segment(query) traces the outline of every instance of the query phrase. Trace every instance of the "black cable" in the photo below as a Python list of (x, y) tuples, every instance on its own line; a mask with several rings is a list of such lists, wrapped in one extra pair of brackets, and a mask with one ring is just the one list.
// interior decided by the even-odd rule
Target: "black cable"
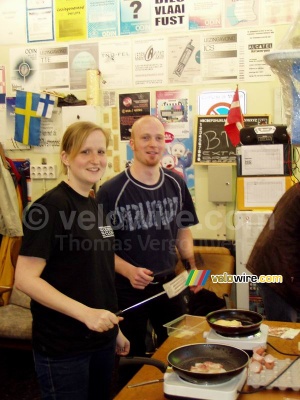
[(271, 347), (277, 352), (284, 355), (291, 356), (297, 356), (299, 358), (300, 355), (288, 353), (283, 352), (279, 350), (271, 344), (272, 343), (267, 342), (267, 345)]
[(291, 356), (298, 356), (282, 371), (281, 371), (279, 375), (278, 375), (273, 379), (265, 385), (258, 388), (247, 391), (242, 391), (244, 390), (238, 391), (237, 392), (237, 393), (242, 394), (253, 394), (267, 389), (267, 387), (271, 385), (273, 383), (285, 373), (294, 363), (300, 359), (300, 356), (295, 354), (286, 353), (279, 350), (271, 344), (268, 342), (267, 341), (267, 345), (271, 347), (277, 352), (284, 355)]

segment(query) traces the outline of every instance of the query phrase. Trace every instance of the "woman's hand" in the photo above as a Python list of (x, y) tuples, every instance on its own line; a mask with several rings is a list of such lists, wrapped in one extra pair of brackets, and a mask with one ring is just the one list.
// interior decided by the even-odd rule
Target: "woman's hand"
[(118, 325), (120, 318), (113, 313), (109, 311), (104, 309), (100, 309), (88, 308), (88, 311), (86, 313), (84, 321), (83, 321), (89, 329), (98, 332), (103, 332), (107, 331), (111, 329), (116, 325)]
[(128, 339), (124, 336), (120, 329), (119, 330), (119, 331), (116, 342), (116, 354), (120, 356), (127, 356), (130, 350), (130, 343)]

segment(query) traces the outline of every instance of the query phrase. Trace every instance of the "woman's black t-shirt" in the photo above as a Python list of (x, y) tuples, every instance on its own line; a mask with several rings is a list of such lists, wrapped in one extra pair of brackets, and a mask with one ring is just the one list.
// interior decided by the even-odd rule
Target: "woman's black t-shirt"
[[(47, 263), (42, 273), (41, 277), (58, 290), (68, 296), (92, 308), (106, 309), (113, 312), (117, 312), (117, 300), (114, 282), (114, 254), (113, 249), (114, 235), (111, 227), (106, 225), (102, 207), (96, 203), (95, 198), (82, 196), (62, 181), (58, 186), (45, 194), (30, 207), (24, 221), (24, 236), (20, 254), (24, 256), (44, 258)], [(42, 305), (32, 299), (31, 308), (33, 319), (33, 345), (36, 350), (46, 354), (72, 354), (96, 348), (114, 339), (117, 333), (117, 327), (107, 332), (99, 333), (91, 331), (81, 322)]]

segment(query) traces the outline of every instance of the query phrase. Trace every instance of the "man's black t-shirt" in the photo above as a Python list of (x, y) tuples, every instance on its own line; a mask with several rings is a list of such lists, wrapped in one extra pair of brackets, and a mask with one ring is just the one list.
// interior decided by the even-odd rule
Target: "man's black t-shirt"
[[(116, 254), (133, 265), (151, 269), (154, 273), (158, 273), (174, 271), (176, 263), (176, 253), (175, 248), (178, 230), (197, 224), (198, 220), (192, 199), (184, 180), (177, 174), (161, 168), (160, 178), (157, 184), (149, 186), (134, 179), (130, 173), (130, 169), (127, 170), (106, 182), (101, 187), (97, 194), (96, 198), (99, 204), (103, 205), (105, 211), (108, 215), (115, 234), (115, 248)], [(115, 278), (119, 281), (122, 277), (117, 274)]]

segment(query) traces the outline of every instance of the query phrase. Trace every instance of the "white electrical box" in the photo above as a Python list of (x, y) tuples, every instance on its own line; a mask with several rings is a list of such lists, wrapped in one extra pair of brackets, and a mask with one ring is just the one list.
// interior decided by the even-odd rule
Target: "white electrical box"
[(56, 165), (52, 164), (40, 164), (36, 165), (31, 165), (30, 168), (30, 177), (35, 180), (38, 179), (56, 179), (57, 177)]
[(96, 123), (97, 121), (97, 106), (85, 105), (83, 106), (68, 106), (62, 107), (62, 129), (64, 133), (66, 129), (70, 124), (71, 124), (75, 122), (82, 121), (88, 121)]

